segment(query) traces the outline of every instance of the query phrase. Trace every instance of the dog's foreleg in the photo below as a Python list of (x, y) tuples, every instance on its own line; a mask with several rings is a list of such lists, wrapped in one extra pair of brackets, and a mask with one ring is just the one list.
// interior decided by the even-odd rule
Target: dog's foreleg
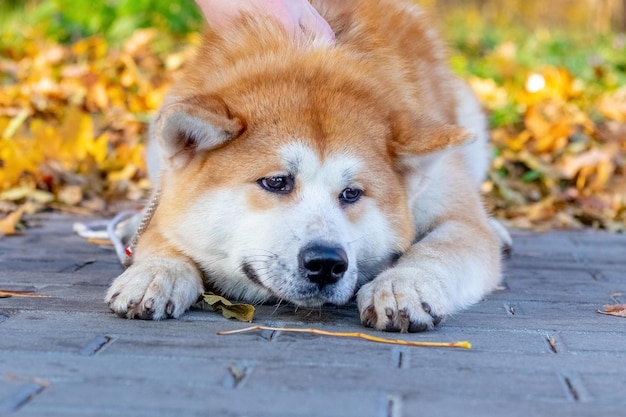
[(478, 301), (496, 286), (500, 279), (501, 258), (499, 238), (493, 228), (481, 202), (479, 194), (467, 180), (462, 170), (448, 176), (436, 183), (420, 197), (415, 209), (417, 240), (399, 260), (395, 266), (385, 271), (358, 291), (357, 298), (361, 319), (364, 325), (381, 330), (412, 332), (432, 329), (442, 318)]
[(122, 317), (158, 320), (168, 318), (177, 318), (186, 311), (204, 290), (202, 276), (195, 263), (182, 253), (172, 248), (158, 232), (155, 228), (148, 228), (141, 237), (133, 256), (133, 264), (123, 273), (114, 280), (105, 297), (105, 301), (114, 312)]
[(468, 224), (462, 220), (451, 220), (443, 223), (433, 230), (420, 241), (412, 246), (394, 267), (384, 272), (371, 282), (361, 288), (357, 297), (361, 319), (366, 326), (382, 330), (410, 332), (429, 330), (439, 323), (442, 318), (474, 303), (496, 286), (500, 278), (500, 253), (497, 239), (493, 236), (488, 226)]

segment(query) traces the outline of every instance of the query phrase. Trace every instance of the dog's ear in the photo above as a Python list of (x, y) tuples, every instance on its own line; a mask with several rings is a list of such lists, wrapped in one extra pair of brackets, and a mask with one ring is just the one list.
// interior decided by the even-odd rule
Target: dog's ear
[(390, 145), (391, 151), (394, 156), (401, 158), (405, 157), (426, 156), (444, 151), (461, 145), (470, 143), (475, 139), (473, 134), (467, 130), (459, 126), (448, 124), (427, 116), (415, 116), (408, 112), (396, 114), (393, 120), (393, 136)]
[(196, 96), (180, 100), (170, 96), (154, 121), (152, 135), (158, 141), (161, 157), (164, 163), (168, 168), (176, 170), (184, 166), (200, 151), (216, 148), (240, 135), (244, 129), (244, 123), (232, 114), (224, 101), (219, 98), (211, 96)]
[(416, 116), (406, 113), (394, 118), (392, 139), (388, 146), (392, 157), (395, 161), (396, 169), (404, 176), (411, 205), (431, 180), (431, 172), (447, 151), (474, 141), (475, 137), (471, 132), (459, 126), (448, 124), (429, 117)]

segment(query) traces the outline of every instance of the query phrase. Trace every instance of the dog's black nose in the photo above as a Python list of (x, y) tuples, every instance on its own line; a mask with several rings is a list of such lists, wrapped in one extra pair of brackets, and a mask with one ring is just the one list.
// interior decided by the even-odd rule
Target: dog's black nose
[(321, 242), (315, 242), (301, 249), (299, 256), (299, 265), (304, 274), (309, 280), (322, 286), (335, 283), (341, 279), (348, 268), (348, 259), (345, 250), (339, 246), (326, 244)]

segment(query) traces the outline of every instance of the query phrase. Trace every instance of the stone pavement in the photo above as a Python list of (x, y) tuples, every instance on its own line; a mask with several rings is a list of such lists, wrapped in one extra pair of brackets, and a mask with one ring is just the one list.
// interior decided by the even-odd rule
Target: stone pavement
[[(87, 243), (71, 233), (72, 216), (57, 214), (39, 214), (29, 221), (33, 227), (20, 236), (0, 239), (0, 290), (34, 290), (51, 298), (0, 298), (0, 415), (33, 416), (249, 416), (382, 417), (419, 416), (626, 416), (626, 319), (596, 314), (596, 308), (626, 300), (626, 255), (626, 236), (593, 232), (515, 233), (515, 250), (508, 264), (504, 286), (478, 305), (445, 321), (435, 332), (409, 335), (377, 334), (409, 340), (440, 341), (470, 340), (472, 350), (405, 347), (303, 334), (260, 332), (218, 337), (215, 332), (247, 326), (206, 311), (191, 311), (181, 319), (156, 322), (123, 320), (110, 313), (102, 301), (106, 286), (121, 271), (112, 249)], [(259, 308), (255, 321), (267, 325), (307, 327), (338, 331), (361, 331), (355, 305), (310, 311), (287, 306)]]

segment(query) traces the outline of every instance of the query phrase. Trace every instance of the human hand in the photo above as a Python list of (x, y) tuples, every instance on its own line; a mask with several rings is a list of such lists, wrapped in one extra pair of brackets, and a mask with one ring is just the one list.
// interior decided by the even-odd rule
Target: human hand
[(330, 44), (334, 43), (335, 36), (333, 31), (327, 22), (307, 0), (195, 0), (202, 11), (209, 25), (218, 30), (225, 28), (229, 25), (229, 21), (243, 12), (254, 14), (262, 14), (273, 17), (284, 26), (288, 33), (292, 34), (295, 39), (307, 39), (314, 38), (326, 41)]

